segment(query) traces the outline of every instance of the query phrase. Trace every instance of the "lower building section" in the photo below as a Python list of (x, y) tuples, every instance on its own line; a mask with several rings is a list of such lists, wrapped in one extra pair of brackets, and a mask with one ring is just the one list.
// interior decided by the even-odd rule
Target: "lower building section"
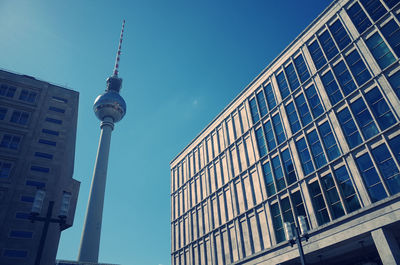
[[(310, 265), (328, 264), (347, 265), (375, 264), (392, 265), (400, 264), (400, 196), (385, 200), (371, 207), (366, 207), (350, 215), (315, 230), (309, 231), (309, 240), (302, 242), (305, 255), (306, 263)], [(276, 246), (239, 261), (232, 264), (248, 264), (271, 265), (275, 264), (284, 265), (291, 265), (300, 264), (299, 252), (296, 245), (290, 246), (290, 242), (284, 241)]]

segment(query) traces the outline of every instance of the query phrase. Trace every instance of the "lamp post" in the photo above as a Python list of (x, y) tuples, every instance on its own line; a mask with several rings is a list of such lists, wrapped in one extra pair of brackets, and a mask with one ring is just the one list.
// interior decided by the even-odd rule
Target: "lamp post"
[(41, 212), (44, 200), (46, 193), (44, 190), (39, 189), (36, 193), (32, 207), (29, 220), (30, 219), (33, 224), (35, 221), (44, 222), (44, 227), (43, 227), (38, 249), (35, 260), (35, 265), (40, 265), (42, 255), (46, 238), (48, 231), (50, 223), (60, 223), (60, 230), (67, 228), (66, 224), (66, 220), (69, 208), (71, 196), (71, 193), (64, 191), (62, 201), (58, 218), (52, 218), (52, 214), (54, 205), (54, 201), (49, 201), (49, 203), (46, 216), (44, 217), (39, 216)]
[(306, 263), (302, 245), (302, 241), (304, 238), (307, 242), (309, 238), (309, 235), (307, 234), (308, 230), (305, 218), (304, 216), (298, 216), (298, 220), (299, 226), (294, 225), (294, 231), (293, 231), (291, 223), (287, 222), (284, 223), (284, 228), (286, 237), (289, 241), (291, 245), (292, 248), (294, 244), (297, 244), (299, 252), (301, 264), (306, 265)]

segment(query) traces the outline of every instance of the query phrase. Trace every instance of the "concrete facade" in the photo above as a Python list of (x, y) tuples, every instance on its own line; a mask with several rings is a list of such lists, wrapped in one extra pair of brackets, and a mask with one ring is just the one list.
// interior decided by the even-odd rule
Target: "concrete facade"
[[(47, 191), (42, 210), (41, 216), (45, 216), (50, 201), (54, 201), (53, 218), (58, 218), (63, 192), (72, 194), (65, 228), (72, 226), (80, 183), (73, 179), (79, 93), (74, 91), (26, 76), (0, 70), (0, 238), (0, 265), (29, 265), (34, 264), (43, 226), (42, 222), (32, 222), (28, 219), (37, 188)], [(54, 264), (61, 232), (60, 224), (50, 224), (40, 264)]]
[(399, 264), (400, 216), (400, 1), (380, 0), (336, 0), (315, 20), (204, 129), (171, 163), (171, 265), (270, 264), (300, 264), (298, 248), (290, 245), (283, 229), (284, 221), (298, 227), (297, 216), (304, 216), (309, 230), (309, 240), (303, 243), (307, 264)]

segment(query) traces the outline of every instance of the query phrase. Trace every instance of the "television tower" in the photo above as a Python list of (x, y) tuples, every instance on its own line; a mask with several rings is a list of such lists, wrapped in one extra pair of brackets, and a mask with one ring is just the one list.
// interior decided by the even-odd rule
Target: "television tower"
[(101, 122), (100, 126), (101, 130), (97, 155), (94, 170), (85, 220), (78, 257), (78, 261), (97, 263), (98, 261), (102, 220), (108, 162), (109, 152), (110, 147), (111, 135), (115, 123), (121, 120), (124, 116), (126, 112), (126, 103), (119, 93), (122, 85), (122, 79), (118, 77), (118, 72), (125, 21), (124, 19), (122, 27), (113, 75), (107, 79), (107, 87), (104, 93), (98, 96), (95, 101), (93, 107), (96, 116)]

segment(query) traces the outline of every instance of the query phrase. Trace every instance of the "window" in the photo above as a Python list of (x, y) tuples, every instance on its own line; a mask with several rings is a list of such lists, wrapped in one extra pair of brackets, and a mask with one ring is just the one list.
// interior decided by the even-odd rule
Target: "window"
[(7, 108), (0, 107), (0, 120), (4, 120), (5, 117), (7, 112)]
[(4, 84), (0, 84), (0, 96), (4, 96), (6, 97), (13, 98), (15, 93), (16, 89), (15, 87), (6, 85)]
[(384, 36), (389, 44), (390, 45), (397, 56), (400, 56), (400, 29), (397, 23), (392, 19), (381, 28), (381, 31)]
[(337, 53), (338, 55), (338, 51), (328, 31), (323, 32), (318, 38), (321, 44), (322, 48), (323, 49), (328, 60), (328, 61), (333, 58)]
[(281, 214), (278, 203), (274, 203), (276, 204), (271, 205), (271, 212), (273, 223), (276, 239), (277, 243), (279, 243), (285, 240), (285, 236), (284, 232), (282, 219)]
[(299, 121), (298, 118), (296, 110), (294, 105), (293, 102), (291, 102), (286, 106), (286, 110), (288, 118), (291, 128), (293, 134), (300, 130), (301, 126)]
[(336, 20), (331, 26), (330, 24), (329, 28), (340, 50), (344, 49), (351, 41), (340, 20)]
[(380, 18), (387, 12), (379, 0), (360, 0), (360, 1), (363, 5), (368, 13), (372, 19), (375, 22)]
[(345, 166), (341, 166), (341, 167), (335, 170), (334, 173), (336, 177), (337, 182), (340, 188), (346, 207), (347, 212), (352, 212), (360, 208), (361, 208), (358, 198), (355, 192), (355, 190)]
[(274, 126), (275, 134), (277, 139), (278, 145), (282, 143), (282, 142), (286, 140), (286, 138), (281, 121), (279, 113), (278, 113), (272, 117), (272, 121)]
[(47, 129), (42, 129), (42, 131), (43, 133), (57, 136), (59, 135), (59, 132), (57, 131), (55, 131)]
[(255, 131), (256, 135), (258, 149), (259, 151), (260, 157), (262, 157), (267, 154), (266, 146), (264, 136), (262, 129), (262, 126)]
[(308, 107), (304, 96), (305, 95), (301, 94), (295, 98), (295, 102), (298, 110), (300, 114), (300, 119), (302, 123), (303, 127), (309, 124), (312, 120), (312, 118)]
[(274, 183), (272, 174), (271, 169), (269, 162), (268, 162), (264, 164), (263, 164), (262, 168), (264, 176), (265, 181), (266, 183), (266, 187), (267, 195), (270, 196), (274, 195), (276, 192)]
[(336, 76), (340, 86), (342, 89), (345, 96), (349, 95), (350, 93), (356, 89), (356, 86), (344, 62), (340, 61), (338, 64), (333, 67), (333, 70)]
[(258, 113), (257, 104), (255, 98), (252, 98), (249, 102), (250, 106), (251, 116), (252, 116), (253, 124), (259, 121), (260, 118)]
[(393, 89), (397, 95), (400, 100), (400, 71), (398, 71), (391, 76), (388, 79)]
[(54, 96), (51, 98), (55, 101), (62, 103), (66, 103), (69, 101), (66, 99), (61, 97), (55, 96)]
[(370, 21), (363, 10), (362, 9), (360, 5), (357, 2), (347, 10), (347, 12), (353, 23), (357, 29), (360, 34), (362, 34), (366, 29), (372, 25)]
[(366, 43), (371, 52), (381, 69), (384, 69), (395, 61), (395, 59), (393, 55), (381, 37), (378, 32), (376, 32), (370, 37), (366, 40)]
[(353, 148), (362, 143), (362, 140), (360, 135), (348, 108), (345, 108), (337, 114), (338, 119), (344, 133), (346, 140), (349, 145), (350, 149)]
[(394, 139), (389, 140), (389, 145), (391, 149), (399, 163), (400, 163), (400, 135), (397, 136), (393, 138)]
[(62, 124), (62, 120), (52, 118), (46, 117), (45, 121), (52, 123), (58, 124)]
[(398, 0), (384, 0), (384, 1), (389, 8), (391, 8), (395, 6), (398, 2)]
[(362, 98), (357, 99), (357, 100), (350, 104), (350, 107), (360, 128), (362, 133), (367, 140), (378, 133), (378, 130), (373, 120), (371, 115), (368, 110)]
[(310, 194), (312, 198), (312, 202), (314, 207), (317, 219), (318, 225), (322, 225), (326, 223), (330, 222), (330, 219), (328, 211), (321, 191), (318, 181), (312, 182), (314, 183), (309, 184), (309, 188)]
[(371, 78), (371, 76), (360, 56), (356, 49), (351, 52), (351, 53), (346, 56), (345, 57), (351, 71), (358, 85), (360, 86), (365, 83), (365, 82)]
[(372, 150), (372, 154), (375, 160), (379, 170), (386, 183), (390, 193), (392, 195), (400, 192), (400, 174), (398, 169), (390, 153), (385, 144), (383, 144), (373, 149)]
[(300, 157), (300, 159), (304, 173), (304, 175), (307, 175), (313, 171), (314, 171), (314, 167), (312, 163), (311, 158), (306, 142), (304, 138), (299, 139), (301, 140), (296, 141), (296, 147)]
[(10, 237), (19, 238), (32, 238), (33, 236), (33, 232), (28, 231), (12, 230), (11, 230), (9, 235)]
[(387, 195), (378, 174), (368, 153), (366, 153), (355, 160), (358, 166), (363, 179), (368, 191), (371, 198), (372, 202), (374, 202), (378, 201), (387, 197)]
[(43, 139), (39, 139), (38, 143), (39, 141), (39, 143), (53, 146), (56, 146), (56, 142), (48, 140)]
[(25, 90), (21, 90), (20, 97), (19, 95), (19, 100), (25, 101), (30, 103), (34, 103), (37, 95), (37, 93), (32, 91)]
[(365, 97), (371, 109), (371, 110), (375, 117), (381, 130), (384, 130), (389, 127), (395, 123), (396, 123), (396, 120), (388, 105), (384, 99), (381, 93), (377, 87), (376, 87), (371, 90), (365, 94)]
[(290, 93), (284, 74), (283, 70), (282, 72), (277, 75), (276, 77), (279, 89), (280, 90), (282, 99), (286, 98)]
[(336, 141), (331, 130), (331, 128), (328, 122), (326, 122), (318, 126), (318, 127), (325, 149), (326, 152), (329, 160), (331, 161), (339, 156), (340, 154)]
[(321, 115), (324, 111), (319, 98), (316, 92), (314, 85), (312, 85), (306, 89), (305, 92), (309, 104), (311, 108), (311, 112), (312, 112), (314, 118), (316, 118)]
[(325, 176), (321, 178), (321, 183), (326, 193), (326, 199), (327, 203), (330, 207), (332, 216), (332, 219), (335, 219), (345, 215), (344, 209), (339, 196), (335, 183), (331, 174), (332, 173), (330, 173)]
[(16, 150), (18, 149), (20, 141), (21, 141), (21, 137), (13, 135), (5, 134), (4, 133), (2, 140), (0, 144), (0, 147)]
[(315, 41), (311, 43), (308, 47), (309, 50), (312, 58), (317, 69), (318, 70), (324, 65), (326, 64), (326, 60), (317, 41), (315, 39)]
[(320, 141), (317, 134), (316, 130), (313, 130), (307, 134), (307, 138), (310, 145), (311, 152), (313, 156), (315, 163), (316, 167), (319, 168), (325, 165), (327, 161), (326, 160), (325, 155), (322, 148)]
[(56, 107), (51, 106), (50, 105), (49, 110), (52, 111), (60, 113), (65, 113), (65, 109), (58, 108)]
[(45, 183), (43, 182), (35, 181), (31, 180), (27, 180), (26, 183), (27, 186), (33, 186), (39, 188), (43, 188), (45, 187)]
[(281, 153), (283, 166), (285, 172), (286, 178), (288, 185), (292, 184), (293, 183), (297, 180), (295, 171), (294, 166), (292, 162), (291, 156), (288, 148)]
[(11, 163), (7, 162), (0, 161), (0, 178), (8, 178), (10, 176), (12, 165)]
[(50, 169), (46, 167), (36, 166), (31, 166), (31, 171), (35, 171), (44, 173), (48, 173), (50, 170)]
[(40, 152), (35, 152), (34, 156), (35, 155), (37, 157), (39, 157), (49, 159), (53, 159), (53, 155), (51, 154)]
[(289, 64), (289, 65), (285, 67), (285, 72), (287, 76), (288, 81), (290, 86), (290, 88), (292, 92), (300, 86), (299, 81), (298, 81), (296, 73), (292, 63)]
[(30, 196), (21, 196), (21, 200), (22, 202), (26, 202), (33, 203), (34, 201), (34, 197)]
[(276, 103), (274, 95), (271, 84), (269, 83), (266, 87), (265, 85), (265, 90), (268, 106), (270, 110), (276, 106)]
[(282, 169), (279, 156), (275, 156), (277, 157), (272, 158), (271, 161), (273, 172), (276, 182), (277, 190), (278, 192), (286, 187), (286, 186)]
[(294, 59), (294, 63), (296, 67), (298, 73), (301, 81), (302, 83), (306, 81), (310, 76), (306, 65), (302, 55), (301, 54), (296, 58)]
[(329, 97), (332, 106), (339, 102), (343, 97), (341, 92), (335, 80), (331, 71), (329, 71), (322, 76), (321, 77), (322, 82)]
[(265, 99), (263, 91), (261, 90), (256, 96), (258, 104), (260, 111), (260, 115), (261, 117), (265, 116), (268, 112), (268, 110)]
[(28, 256), (28, 251), (24, 250), (5, 249), (4, 248), (3, 255), (5, 257), (22, 258), (23, 258)]
[(29, 114), (26, 112), (14, 110), (10, 120), (10, 122), (19, 124), (24, 125), (28, 124)]
[(28, 219), (30, 218), (30, 214), (28, 213), (21, 212), (17, 212), (15, 216), (15, 218), (20, 219)]
[(276, 143), (274, 137), (274, 136), (272, 128), (271, 123), (272, 122), (268, 121), (264, 124), (264, 129), (267, 142), (268, 150), (270, 151), (276, 147)]

